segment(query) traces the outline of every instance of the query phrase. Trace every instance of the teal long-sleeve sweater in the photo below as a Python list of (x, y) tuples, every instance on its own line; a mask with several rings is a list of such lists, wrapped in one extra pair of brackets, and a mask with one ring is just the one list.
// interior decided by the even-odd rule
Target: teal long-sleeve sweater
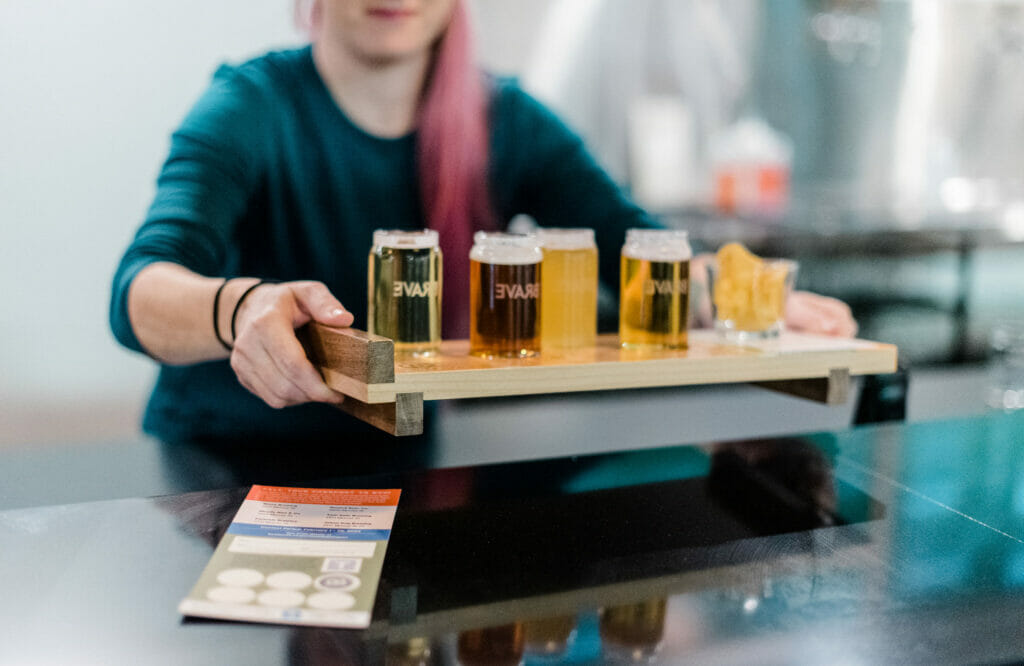
[[(142, 351), (127, 315), (127, 293), (132, 280), (143, 267), (155, 261), (172, 261), (206, 276), (251, 276), (280, 280), (321, 280), (355, 316), (355, 326), (366, 328), (367, 258), (375, 228), (418, 229), (425, 226), (418, 188), (414, 134), (392, 139), (372, 136), (353, 124), (334, 102), (317, 71), (308, 47), (270, 53), (237, 66), (219, 68), (210, 86), (172, 136), (169, 155), (159, 175), (155, 198), (141, 227), (125, 253), (113, 279), (110, 319), (115, 338), (130, 349)], [(492, 79), (489, 184), (499, 222), (506, 223), (517, 214), (527, 214), (543, 226), (592, 227), (596, 232), (603, 280), (613, 286), (617, 280), (619, 251), (627, 228), (655, 224), (642, 210), (630, 203), (588, 154), (581, 140), (550, 112), (508, 79)], [(144, 418), (143, 429), (162, 440), (212, 442), (312, 438), (343, 439), (363, 430), (359, 423), (328, 405), (305, 405), (279, 410), (271, 409), (240, 385), (226, 360), (183, 366), (162, 366)]]

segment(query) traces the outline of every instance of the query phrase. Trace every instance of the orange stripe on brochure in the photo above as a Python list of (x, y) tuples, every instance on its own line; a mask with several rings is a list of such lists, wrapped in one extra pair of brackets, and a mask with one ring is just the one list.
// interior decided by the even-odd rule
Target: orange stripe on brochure
[(401, 489), (329, 489), (284, 487), (253, 485), (245, 499), (249, 500), (301, 504), (348, 505), (398, 506)]

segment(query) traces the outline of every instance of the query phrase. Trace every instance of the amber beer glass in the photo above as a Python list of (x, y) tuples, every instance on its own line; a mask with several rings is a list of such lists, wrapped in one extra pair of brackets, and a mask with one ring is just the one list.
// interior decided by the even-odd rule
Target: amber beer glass
[(549, 229), (539, 229), (538, 234), (543, 250), (541, 312), (541, 349), (577, 349), (595, 345), (597, 332), (598, 253), (592, 228)]
[(368, 329), (370, 333), (392, 338), (396, 352), (417, 355), (431, 355), (439, 349), (442, 281), (442, 261), (437, 230), (410, 231), (376, 230), (368, 264)]
[(667, 230), (629, 229), (622, 251), (620, 283), (620, 343), (627, 348), (659, 348), (678, 349), (687, 347), (689, 265), (692, 254), (686, 231)]
[(537, 354), (540, 349), (541, 262), (543, 254), (536, 236), (493, 232), (477, 232), (474, 236), (474, 245), (470, 254), (470, 354), (488, 357), (529, 357)]
[(515, 666), (522, 663), (524, 652), (523, 629), (520, 621), (507, 625), (478, 629), (467, 630), (459, 633), (457, 641), (457, 662), (463, 666)]

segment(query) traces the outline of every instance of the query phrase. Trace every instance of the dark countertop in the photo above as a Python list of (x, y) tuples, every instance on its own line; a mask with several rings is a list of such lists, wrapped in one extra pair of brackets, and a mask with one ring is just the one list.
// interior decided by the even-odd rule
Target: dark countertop
[[(290, 664), (327, 663), (419, 663), (409, 654), (429, 644), (435, 663), (453, 663), (473, 645), (493, 650), (536, 636), (546, 626), (561, 657), (527, 656), (526, 663), (601, 663), (638, 657), (660, 663), (1012, 663), (1024, 657), (1024, 456), (1024, 413), (992, 414), (959, 420), (874, 426), (806, 436), (640, 450), (528, 462), (324, 480), (314, 485), (404, 488), (370, 630), (360, 632), (181, 619), (175, 608), (196, 580), (244, 495), (244, 488), (0, 511), (0, 567), (6, 588), (0, 598), (0, 663)], [(500, 663), (494, 651), (477, 663)], [(534, 638), (528, 647), (540, 652), (546, 644)]]

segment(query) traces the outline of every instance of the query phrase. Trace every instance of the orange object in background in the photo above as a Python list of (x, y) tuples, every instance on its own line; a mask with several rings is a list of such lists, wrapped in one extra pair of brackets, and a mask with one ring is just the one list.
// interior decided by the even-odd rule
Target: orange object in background
[(721, 170), (715, 174), (715, 187), (714, 191), (715, 205), (716, 209), (720, 212), (731, 214), (736, 213), (738, 206), (737, 201), (738, 177), (735, 171), (727, 170)]
[(788, 201), (789, 179), (789, 168), (783, 165), (769, 164), (760, 166), (752, 165), (727, 165), (718, 167), (714, 176), (714, 204), (717, 211), (728, 214), (746, 214), (763, 217), (776, 217), (784, 214)]
[(712, 175), (712, 202), (719, 213), (745, 215), (753, 217), (775, 219), (784, 216), (788, 205), (790, 173), (793, 149), (790, 140), (758, 118), (744, 118), (728, 128), (713, 140), (711, 169)]

